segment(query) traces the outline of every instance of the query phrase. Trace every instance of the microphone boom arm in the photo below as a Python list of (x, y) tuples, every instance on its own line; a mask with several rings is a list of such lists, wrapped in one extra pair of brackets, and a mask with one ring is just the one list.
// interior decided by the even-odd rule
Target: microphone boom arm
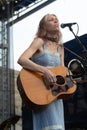
[(77, 36), (78, 35), (74, 35), (76, 34), (74, 33), (72, 28), (71, 27), (70, 25), (69, 28), (69, 29), (73, 34), (75, 38), (82, 47), (84, 52), (87, 52), (87, 51), (86, 47), (85, 47)]
[(71, 26), (69, 26), (69, 29), (73, 34), (75, 38), (81, 46), (83, 49), (84, 57), (82, 57), (84, 62), (85, 70), (86, 76), (87, 74), (87, 50), (85, 46), (84, 46), (80, 40), (76, 34), (75, 36), (75, 32), (74, 34), (72, 27), (71, 29)]

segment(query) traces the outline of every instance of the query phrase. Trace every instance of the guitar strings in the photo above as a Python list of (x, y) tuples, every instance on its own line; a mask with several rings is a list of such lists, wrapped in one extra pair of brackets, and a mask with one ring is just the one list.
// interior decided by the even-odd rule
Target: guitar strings
[(68, 77), (69, 77), (72, 82), (76, 85), (77, 85), (77, 83), (73, 81), (75, 80), (72, 79), (73, 75), (70, 74), (70, 70), (68, 67), (68, 74), (70, 75), (65, 76)]

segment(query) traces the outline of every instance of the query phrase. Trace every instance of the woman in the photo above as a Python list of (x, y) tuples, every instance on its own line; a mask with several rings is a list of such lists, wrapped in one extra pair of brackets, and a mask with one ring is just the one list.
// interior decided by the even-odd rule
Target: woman
[[(49, 83), (53, 83), (57, 81), (55, 74), (53, 73), (48, 69), (46, 68), (48, 67), (52, 68), (59, 65), (64, 66), (64, 49), (62, 44), (61, 43), (61, 34), (59, 25), (59, 21), (55, 14), (46, 14), (41, 20), (39, 24), (38, 30), (35, 38), (29, 47), (29, 48), (26, 49), (23, 54), (19, 57), (18, 62), (21, 66), (30, 70), (34, 72), (38, 72), (42, 73), (45, 79), (48, 80)], [(32, 111), (32, 114), (33, 126), (32, 130), (64, 130), (64, 119), (63, 104), (62, 99), (60, 99), (53, 102), (45, 109), (41, 111)], [(25, 130), (29, 130), (31, 129), (27, 129)], [(29, 111), (30, 113), (30, 110)]]

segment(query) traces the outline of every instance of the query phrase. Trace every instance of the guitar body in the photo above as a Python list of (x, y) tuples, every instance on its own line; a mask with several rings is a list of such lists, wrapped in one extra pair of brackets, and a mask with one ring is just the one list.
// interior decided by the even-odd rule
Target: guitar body
[(21, 70), (19, 74), (17, 79), (17, 83), (18, 89), (23, 101), (29, 109), (30, 108), (34, 110), (41, 109), (42, 109), (48, 106), (48, 104), (49, 104), (53, 101), (57, 99), (67, 97), (65, 96), (73, 94), (76, 90), (77, 87), (76, 86), (72, 81), (71, 79), (66, 77), (67, 69), (67, 68), (62, 66), (58, 66), (54, 68), (47, 68), (49, 69), (56, 75), (58, 79), (58, 83), (55, 84), (57, 85), (49, 86), (51, 85), (47, 86), (45, 85), (48, 85), (44, 82), (43, 77), (44, 76), (40, 73), (34, 72), (24, 69)]

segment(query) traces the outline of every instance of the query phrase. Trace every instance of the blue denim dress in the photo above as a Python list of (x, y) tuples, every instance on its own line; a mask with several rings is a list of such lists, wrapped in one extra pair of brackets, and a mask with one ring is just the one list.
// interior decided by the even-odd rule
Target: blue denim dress
[[(57, 99), (59, 100), (56, 100), (50, 104), (48, 106), (45, 110), (39, 111), (38, 112), (34, 111), (33, 112), (33, 130), (65, 130), (64, 123), (64, 118), (63, 103), (62, 99)], [(44, 47), (44, 49), (42, 53), (32, 58), (32, 62), (33, 61), (38, 64), (41, 65), (48, 67), (52, 67), (51, 68), (56, 66), (61, 65), (60, 60), (60, 56), (59, 54), (60, 48), (58, 48), (58, 52), (56, 53), (50, 52), (47, 48), (45, 43), (43, 49)]]

